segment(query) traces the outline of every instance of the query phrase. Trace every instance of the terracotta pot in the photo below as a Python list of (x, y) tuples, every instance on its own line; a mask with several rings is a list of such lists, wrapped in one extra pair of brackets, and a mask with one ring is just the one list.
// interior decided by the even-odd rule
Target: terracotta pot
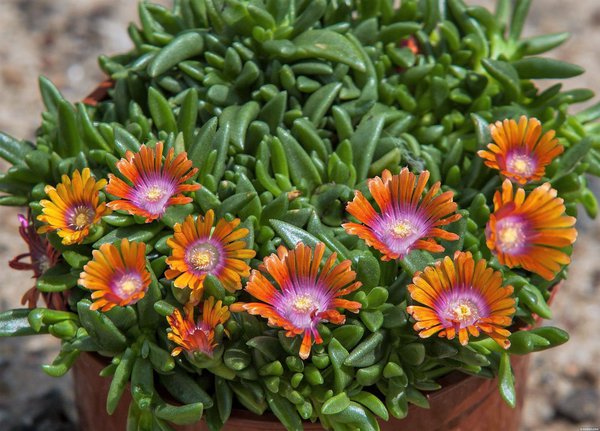
[[(509, 408), (500, 397), (496, 380), (486, 379), (454, 372), (439, 381), (444, 387), (427, 395), (432, 409), (424, 409), (411, 405), (407, 418), (402, 420), (392, 419), (388, 422), (380, 421), (382, 431), (425, 430), (429, 431), (488, 430), (518, 430), (520, 421), (523, 400), (525, 393), (526, 379), (529, 356), (514, 356), (512, 362), (515, 377), (518, 406), (514, 409)], [(87, 431), (122, 431), (126, 429), (128, 407), (131, 397), (127, 388), (115, 413), (110, 417), (106, 412), (106, 399), (111, 379), (100, 377), (98, 372), (109, 363), (105, 358), (91, 354), (83, 353), (73, 366), (76, 399), (81, 429)], [(284, 431), (285, 429), (272, 414), (258, 416), (244, 410), (234, 410), (231, 417), (224, 427), (223, 431)], [(194, 425), (175, 427), (179, 431), (209, 431), (204, 421)], [(304, 425), (305, 430), (322, 430), (321, 425), (308, 422)]]

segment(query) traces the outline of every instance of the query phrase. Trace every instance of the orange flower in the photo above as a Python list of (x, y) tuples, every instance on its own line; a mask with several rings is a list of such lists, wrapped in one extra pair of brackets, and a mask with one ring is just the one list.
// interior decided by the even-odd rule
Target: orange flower
[(172, 255), (166, 259), (170, 268), (165, 273), (167, 279), (175, 279), (174, 285), (179, 288), (191, 287), (196, 298), (201, 297), (203, 281), (207, 275), (211, 274), (219, 279), (227, 290), (231, 292), (241, 288), (241, 277), (248, 277), (250, 273), (250, 266), (242, 259), (249, 259), (255, 256), (255, 250), (245, 249), (246, 243), (240, 240), (248, 235), (249, 231), (245, 228), (237, 228), (240, 222), (239, 218), (229, 222), (221, 218), (212, 232), (214, 220), (214, 212), (209, 210), (205, 217), (199, 216), (195, 220), (190, 214), (183, 223), (174, 225), (174, 236), (166, 242), (172, 250)]
[(542, 130), (541, 122), (534, 118), (528, 119), (522, 115), (518, 123), (514, 120), (499, 121), (489, 127), (494, 143), (488, 144), (488, 150), (479, 150), (478, 155), (485, 160), (485, 165), (493, 169), (498, 169), (504, 177), (523, 185), (527, 183), (540, 180), (545, 175), (545, 167), (565, 150), (555, 137), (555, 132), (551, 130), (541, 136)]
[(408, 48), (414, 55), (418, 55), (420, 52), (419, 44), (417, 40), (414, 36), (411, 35), (400, 42), (400, 46)]
[(459, 236), (439, 228), (460, 219), (461, 214), (452, 214), (458, 206), (452, 200), (454, 195), (449, 191), (436, 196), (440, 188), (440, 182), (435, 183), (424, 197), (423, 193), (430, 174), (424, 170), (418, 177), (404, 168), (399, 175), (392, 175), (388, 169), (384, 171), (381, 176), (368, 180), (368, 187), (379, 208), (378, 213), (360, 191), (356, 191), (354, 200), (347, 205), (347, 211), (365, 225), (351, 222), (342, 225), (348, 233), (359, 236), (370, 246), (376, 248), (384, 255), (380, 258), (385, 261), (402, 258), (413, 249), (421, 249), (433, 252), (441, 252), (445, 249), (432, 238), (436, 237), (447, 240), (457, 240)]
[(168, 339), (179, 345), (172, 350), (172, 356), (177, 356), (184, 350), (189, 353), (199, 352), (211, 357), (216, 346), (214, 339), (216, 325), (224, 323), (231, 317), (227, 306), (223, 306), (220, 300), (215, 304), (215, 298), (211, 297), (204, 301), (202, 317), (196, 322), (193, 316), (193, 312), (194, 304), (188, 303), (184, 309), (184, 316), (177, 308), (171, 316), (167, 317), (171, 330), (168, 334)]
[(527, 270), (538, 274), (548, 280), (552, 280), (562, 266), (570, 263), (570, 257), (559, 249), (573, 244), (578, 234), (574, 226), (576, 221), (574, 217), (564, 215), (565, 207), (561, 198), (557, 198), (557, 191), (551, 188), (550, 182), (538, 187), (526, 196), (525, 191), (519, 187), (513, 195), (513, 185), (508, 179), (502, 185), (502, 191), (496, 191), (494, 198), (494, 212), (491, 216), (486, 228), (487, 246), (497, 257), (500, 263), (512, 268), (519, 266)]
[(63, 174), (61, 183), (54, 187), (47, 185), (44, 192), (49, 196), (50, 200), (40, 200), (43, 214), (38, 216), (38, 220), (47, 224), (38, 229), (39, 234), (54, 231), (62, 238), (62, 244), (69, 245), (82, 242), (89, 234), (91, 226), (99, 222), (101, 217), (110, 213), (105, 203), (99, 204), (99, 191), (107, 184), (105, 179), (97, 181), (91, 176), (90, 168), (84, 168), (81, 174), (75, 169), (72, 179)]
[[(305, 359), (309, 356), (313, 340), (318, 344), (322, 344), (322, 339), (317, 330), (317, 324), (324, 321), (340, 325), (345, 322), (345, 316), (335, 309), (341, 308), (357, 313), (361, 307), (360, 303), (339, 298), (358, 289), (362, 283), (355, 281), (356, 274), (351, 268), (351, 263), (348, 259), (334, 266), (336, 254), (332, 253), (319, 272), (326, 246), (322, 243), (317, 244), (314, 251), (308, 246), (298, 243), (293, 251), (280, 246), (277, 253), (265, 258), (258, 271), (254, 269), (244, 290), (263, 302), (237, 303), (232, 306), (232, 311), (244, 311), (268, 319), (269, 325), (282, 328), (287, 331), (286, 335), (291, 338), (303, 333), (303, 338), (300, 350), (300, 358)], [(270, 279), (278, 285), (279, 289), (275, 288)]]
[(92, 297), (94, 301), (90, 308), (94, 310), (99, 309), (106, 312), (116, 306), (124, 306), (135, 303), (143, 298), (150, 283), (150, 274), (146, 268), (146, 261), (145, 254), (146, 244), (137, 242), (130, 242), (126, 239), (122, 239), (119, 250), (115, 245), (109, 243), (101, 245), (99, 250), (92, 251), (93, 259), (85, 265), (79, 279), (79, 284), (88, 289), (93, 290)]
[(117, 163), (117, 167), (121, 173), (131, 184), (124, 181), (112, 174), (109, 174), (109, 183), (106, 189), (107, 193), (122, 198), (111, 202), (107, 205), (114, 210), (124, 210), (134, 215), (139, 215), (146, 218), (146, 222), (150, 222), (161, 217), (169, 206), (187, 204), (193, 200), (189, 197), (183, 196), (182, 193), (198, 190), (201, 186), (197, 184), (183, 184), (197, 173), (197, 168), (192, 168), (192, 162), (188, 160), (186, 152), (178, 154), (173, 160), (174, 148), (169, 149), (163, 165), (163, 142), (157, 142), (155, 149), (142, 145), (138, 153), (127, 152), (124, 158)]
[(480, 331), (484, 332), (504, 348), (510, 347), (510, 342), (507, 338), (511, 334), (505, 327), (510, 326), (515, 309), (515, 301), (512, 297), (513, 290), (512, 286), (502, 287), (503, 280), (500, 272), (487, 267), (487, 262), (483, 259), (475, 262), (470, 252), (456, 252), (453, 260), (447, 256), (433, 266), (426, 267), (423, 272), (414, 273), (413, 284), (407, 286), (412, 298), (424, 306), (408, 306), (407, 311), (416, 321), (414, 328), (422, 339), (438, 333), (440, 337), (452, 339), (457, 335), (461, 344), (466, 346), (470, 335), (476, 337), (480, 335)]

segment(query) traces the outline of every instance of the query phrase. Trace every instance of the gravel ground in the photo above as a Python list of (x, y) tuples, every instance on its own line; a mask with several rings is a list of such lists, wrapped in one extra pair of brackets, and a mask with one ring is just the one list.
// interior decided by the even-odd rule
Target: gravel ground
[[(37, 86), (37, 78), (41, 73), (51, 79), (69, 100), (80, 100), (103, 78), (95, 62), (98, 55), (122, 52), (130, 46), (126, 31), (127, 22), (137, 19), (135, 0), (0, 0), (0, 130), (18, 137), (31, 138), (40, 121), (42, 106)], [(600, 352), (600, 340), (595, 333), (600, 326), (600, 271), (595, 260), (600, 253), (600, 221), (581, 220), (579, 240), (576, 245), (569, 280), (563, 287), (553, 307), (555, 316), (551, 324), (567, 329), (571, 334), (571, 341), (562, 347), (534, 355), (528, 385), (523, 430), (575, 430), (585, 426), (600, 426), (600, 368), (597, 363)], [(59, 379), (50, 378), (41, 371), (40, 365), (51, 361), (58, 348), (58, 343), (51, 337), (38, 337), (27, 339), (0, 339), (0, 430), (76, 430), (69, 376)], [(572, 33), (571, 40), (554, 53), (554, 57), (583, 65), (589, 72), (568, 82), (567, 88), (588, 87), (598, 92), (600, 85), (595, 72), (600, 70), (600, 58), (597, 45), (600, 40), (600, 0), (563, 1), (559, 0), (536, 0), (525, 31), (527, 35), (567, 31)], [(11, 270), (6, 264), (12, 257), (27, 250), (17, 234), (17, 209), (0, 207), (0, 267), (2, 282), (0, 289), (0, 310), (18, 307), (21, 294), (33, 283), (30, 274)], [(493, 6), (494, 0), (478, 0), (471, 2)]]

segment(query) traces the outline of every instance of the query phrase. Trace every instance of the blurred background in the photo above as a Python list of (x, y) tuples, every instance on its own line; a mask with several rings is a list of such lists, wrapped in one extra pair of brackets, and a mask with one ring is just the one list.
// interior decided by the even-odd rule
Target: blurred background
[[(0, 130), (19, 138), (33, 139), (35, 131), (41, 120), (42, 105), (37, 85), (38, 74), (46, 75), (70, 101), (82, 100), (103, 78), (96, 61), (97, 55), (119, 53), (131, 47), (126, 30), (128, 22), (137, 21), (136, 0), (0, 0)], [(579, 238), (576, 244), (568, 282), (563, 286), (553, 305), (554, 319), (548, 323), (569, 330), (572, 339), (565, 346), (533, 355), (524, 414), (523, 430), (574, 430), (586, 426), (600, 426), (600, 338), (597, 333), (600, 326), (600, 267), (597, 263), (600, 255), (600, 220), (592, 221), (582, 217), (579, 221)], [(70, 376), (57, 379), (46, 376), (40, 368), (41, 364), (51, 362), (58, 349), (58, 341), (49, 335), (34, 338), (0, 339), (0, 430), (12, 431), (41, 430), (78, 430), (72, 400)], [(584, 66), (588, 73), (566, 82), (566, 88), (588, 87), (600, 94), (600, 0), (563, 1), (559, 0), (534, 0), (525, 31), (525, 36), (566, 31), (573, 33), (571, 39), (551, 56)], [(0, 207), (0, 311), (20, 306), (21, 295), (34, 284), (30, 273), (12, 270), (8, 266), (9, 259), (28, 250), (18, 234), (18, 208)], [(495, 0), (464, 0), (468, 3), (493, 7)], [(540, 82), (542, 88), (552, 83)], [(155, 1), (167, 5), (169, 0)]]

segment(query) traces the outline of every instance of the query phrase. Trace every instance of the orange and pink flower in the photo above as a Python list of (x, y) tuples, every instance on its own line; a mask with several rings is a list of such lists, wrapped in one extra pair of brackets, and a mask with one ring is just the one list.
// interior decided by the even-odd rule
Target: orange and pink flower
[(420, 53), (420, 49), (419, 44), (417, 40), (414, 36), (411, 35), (400, 42), (400, 46), (403, 48), (405, 47), (409, 49), (414, 55), (418, 55)]
[(85, 265), (79, 279), (79, 285), (93, 291), (91, 296), (94, 301), (90, 308), (94, 310), (108, 311), (116, 306), (123, 306), (134, 304), (144, 297), (151, 280), (149, 272), (146, 267), (146, 259), (145, 255), (146, 245), (140, 242), (131, 242), (127, 239), (122, 239), (119, 248), (112, 244), (108, 243), (101, 245), (99, 250), (92, 251), (93, 259)]
[[(356, 273), (351, 270), (351, 263), (348, 259), (334, 266), (336, 254), (332, 253), (320, 270), (326, 246), (321, 242), (316, 245), (314, 250), (299, 242), (293, 250), (287, 250), (284, 246), (279, 247), (277, 254), (266, 257), (258, 270), (253, 270), (245, 289), (250, 295), (263, 302), (237, 303), (231, 306), (231, 311), (244, 311), (268, 319), (268, 324), (274, 327), (282, 327), (288, 337), (303, 335), (299, 356), (303, 359), (308, 358), (313, 342), (321, 345), (322, 339), (317, 329), (318, 324), (325, 321), (340, 325), (345, 322), (345, 317), (336, 309), (344, 309), (356, 313), (361, 307), (360, 303), (340, 298), (360, 288), (361, 282), (355, 281)], [(279, 288), (274, 287), (272, 279)]]
[(482, 331), (504, 348), (510, 347), (510, 332), (505, 328), (510, 325), (516, 309), (512, 286), (502, 286), (503, 278), (501, 273), (488, 267), (486, 260), (475, 261), (469, 252), (457, 252), (453, 259), (447, 256), (433, 266), (426, 267), (423, 272), (415, 273), (412, 284), (408, 286), (412, 299), (422, 305), (414, 305), (407, 307), (407, 311), (416, 321), (414, 328), (422, 339), (437, 334), (450, 340), (458, 336), (460, 343), (465, 346), (468, 342), (469, 336), (478, 337)]
[(169, 149), (163, 164), (163, 153), (164, 145), (159, 141), (154, 149), (142, 144), (138, 153), (127, 152), (124, 158), (117, 163), (117, 167), (121, 173), (129, 182), (124, 181), (113, 174), (109, 174), (109, 183), (106, 189), (107, 193), (121, 198), (108, 203), (109, 207), (115, 210), (123, 210), (146, 218), (146, 222), (150, 222), (161, 217), (169, 206), (191, 203), (192, 199), (182, 194), (200, 189), (200, 184), (184, 184), (198, 172), (197, 168), (192, 168), (192, 162), (188, 160), (185, 152), (178, 154), (174, 159), (174, 148)]
[(191, 215), (187, 217), (183, 223), (174, 225), (174, 236), (167, 241), (168, 246), (172, 249), (172, 255), (167, 258), (167, 263), (169, 267), (165, 273), (167, 279), (174, 279), (174, 287), (183, 288), (188, 287), (192, 289), (194, 299), (200, 299), (204, 280), (210, 273), (222, 282), (224, 288), (231, 292), (241, 289), (241, 278), (250, 276), (250, 268), (244, 259), (251, 259), (256, 255), (255, 251), (246, 248), (246, 242), (242, 241), (249, 233), (248, 229), (238, 227), (241, 220), (237, 219), (230, 221), (223, 219), (219, 220), (213, 230), (214, 220), (214, 212), (210, 209), (204, 217), (198, 216), (195, 221)]
[(557, 191), (551, 188), (550, 182), (536, 188), (528, 194), (520, 188), (513, 192), (513, 184), (507, 179), (502, 185), (502, 191), (496, 191), (494, 198), (494, 209), (486, 228), (487, 246), (496, 256), (501, 264), (511, 267), (520, 267), (538, 274), (548, 280), (552, 280), (564, 264), (570, 263), (570, 257), (561, 249), (572, 245), (576, 239), (575, 218), (565, 215), (565, 207), (562, 199), (557, 197)]
[(62, 175), (62, 182), (55, 187), (47, 185), (44, 189), (50, 200), (40, 200), (44, 213), (36, 218), (45, 224), (38, 229), (39, 234), (54, 231), (62, 238), (62, 244), (69, 245), (82, 242), (89, 234), (91, 227), (100, 221), (101, 217), (111, 212), (104, 203), (99, 203), (99, 191), (107, 184), (105, 179), (97, 181), (91, 176), (90, 168), (85, 168), (81, 173), (75, 170), (71, 179), (66, 175)]
[(544, 176), (546, 167), (565, 150), (555, 137), (555, 132), (551, 130), (542, 135), (542, 126), (538, 119), (521, 116), (518, 123), (514, 120), (509, 119), (489, 125), (493, 143), (488, 144), (488, 150), (481, 150), (477, 153), (485, 162), (486, 166), (499, 170), (504, 177), (522, 185), (539, 180)]
[(167, 335), (170, 340), (178, 345), (172, 351), (172, 356), (178, 356), (183, 350), (191, 354), (198, 352), (211, 357), (216, 346), (215, 337), (215, 329), (219, 324), (223, 324), (231, 317), (227, 306), (223, 306), (220, 300), (215, 303), (215, 298), (211, 296), (203, 304), (203, 310), (201, 318), (194, 320), (193, 312), (194, 306), (191, 302), (184, 307), (183, 315), (177, 308), (167, 319), (171, 330)]
[(439, 194), (440, 182), (435, 183), (423, 197), (425, 187), (429, 177), (429, 171), (423, 171), (418, 177), (405, 168), (397, 175), (392, 175), (389, 170), (385, 170), (380, 177), (371, 178), (368, 182), (368, 187), (379, 208), (378, 212), (360, 191), (356, 191), (354, 200), (347, 205), (347, 211), (363, 224), (351, 222), (342, 225), (348, 233), (359, 236), (370, 246), (380, 251), (384, 261), (402, 258), (414, 249), (421, 249), (433, 252), (441, 252), (445, 249), (433, 239), (458, 240), (458, 235), (439, 228), (460, 219), (461, 214), (453, 214), (458, 206), (453, 200), (453, 193), (449, 191)]

